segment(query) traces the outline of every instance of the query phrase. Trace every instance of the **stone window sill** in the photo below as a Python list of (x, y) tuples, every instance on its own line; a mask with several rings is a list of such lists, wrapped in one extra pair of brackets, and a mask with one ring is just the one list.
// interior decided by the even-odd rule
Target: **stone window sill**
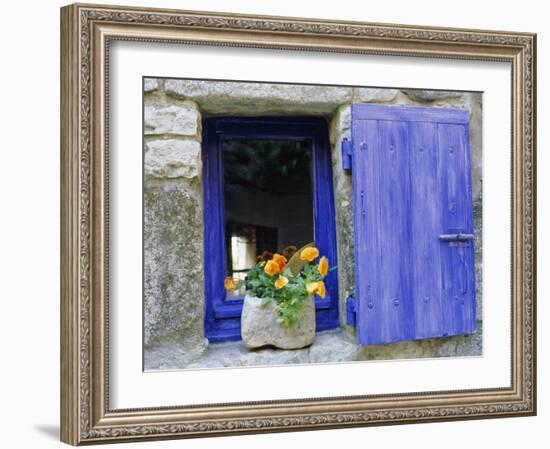
[(381, 345), (360, 346), (347, 334), (340, 329), (318, 332), (314, 343), (310, 347), (296, 350), (283, 350), (271, 348), (263, 348), (255, 350), (247, 350), (241, 341), (210, 344), (206, 353), (200, 356), (192, 362), (187, 362), (189, 354), (181, 351), (181, 343), (166, 344), (161, 347), (145, 349), (145, 371), (237, 367), (315, 363), (326, 363), (417, 358), (458, 357), (466, 355), (482, 356), (481, 339), (482, 333), (481, 322), (478, 322), (477, 330), (470, 335), (401, 342)]

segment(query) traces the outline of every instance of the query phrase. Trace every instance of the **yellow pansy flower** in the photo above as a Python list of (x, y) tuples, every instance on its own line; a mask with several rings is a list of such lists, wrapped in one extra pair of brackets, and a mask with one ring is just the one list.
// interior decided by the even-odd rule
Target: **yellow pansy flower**
[(233, 291), (237, 288), (238, 282), (237, 282), (229, 276), (227, 276), (224, 281), (224, 286), (227, 291)]
[(280, 289), (287, 285), (289, 281), (285, 276), (281, 275), (280, 275), (274, 284), (277, 289)]
[(323, 299), (326, 297), (326, 287), (323, 281), (317, 281), (307, 284), (306, 287), (308, 295), (311, 295), (316, 294)]
[(323, 299), (326, 297), (326, 287), (323, 281), (318, 281), (317, 284), (317, 292), (316, 290), (317, 295)]
[(308, 295), (312, 295), (317, 291), (318, 287), (318, 282), (311, 282), (306, 285), (306, 288)]

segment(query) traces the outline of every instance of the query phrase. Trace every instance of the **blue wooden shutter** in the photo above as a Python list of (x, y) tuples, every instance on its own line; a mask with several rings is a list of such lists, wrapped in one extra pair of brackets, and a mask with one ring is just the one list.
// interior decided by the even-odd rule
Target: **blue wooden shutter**
[(475, 329), (475, 276), (469, 142), (469, 115), (467, 111), (445, 109), (370, 105), (352, 105), (352, 168), (354, 212), (357, 331), (358, 343), (375, 344), (470, 333)]

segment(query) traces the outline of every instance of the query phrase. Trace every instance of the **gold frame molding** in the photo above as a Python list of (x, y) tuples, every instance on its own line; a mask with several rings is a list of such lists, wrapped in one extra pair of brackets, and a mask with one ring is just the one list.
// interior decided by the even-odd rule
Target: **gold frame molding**
[[(444, 28), (220, 13), (76, 4), (61, 8), (61, 440), (74, 445), (96, 443), (334, 428), (529, 415), (536, 414), (536, 119), (536, 35), (528, 33)], [(511, 388), (289, 400), (125, 410), (109, 409), (108, 358), (108, 168), (107, 86), (109, 42), (113, 40), (132, 40), (148, 42), (205, 44), (227, 46), (387, 55), (402, 55), (429, 58), (450, 58), (510, 62), (512, 69), (512, 115), (511, 119), (512, 199), (512, 295)]]

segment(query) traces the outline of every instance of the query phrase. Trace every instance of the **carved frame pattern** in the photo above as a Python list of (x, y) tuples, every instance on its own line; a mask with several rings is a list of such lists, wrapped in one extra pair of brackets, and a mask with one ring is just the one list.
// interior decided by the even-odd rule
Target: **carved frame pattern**
[[(535, 34), (350, 22), (165, 10), (75, 4), (62, 8), (61, 141), (62, 220), (61, 339), (62, 362), (61, 431), (63, 441), (74, 444), (299, 430), (527, 415), (536, 414), (536, 224), (535, 96), (536, 82), (536, 38)], [(108, 126), (108, 93), (106, 89), (109, 44), (113, 39), (285, 49), (425, 57), (509, 61), (512, 65), (512, 106), (511, 131), (512, 153), (512, 371), (511, 388), (335, 398), (310, 398), (291, 400), (134, 410), (110, 410), (108, 404), (108, 207)]]

